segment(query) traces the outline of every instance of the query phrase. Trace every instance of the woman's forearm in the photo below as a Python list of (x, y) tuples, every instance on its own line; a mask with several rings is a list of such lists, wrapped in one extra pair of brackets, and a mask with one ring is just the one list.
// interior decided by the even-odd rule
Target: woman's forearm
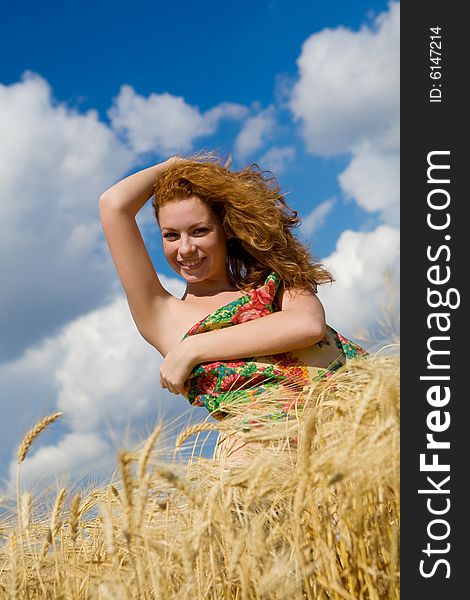
[(246, 322), (221, 329), (195, 335), (188, 338), (190, 347), (195, 363), (251, 357), (276, 354), (308, 347), (320, 341), (325, 336), (325, 322), (316, 318), (312, 318), (312, 314), (285, 310)]
[(168, 160), (137, 172), (121, 180), (106, 190), (101, 196), (101, 198), (106, 198), (106, 202), (110, 202), (114, 207), (125, 211), (134, 216), (136, 215), (152, 195), (155, 182), (159, 175), (165, 171), (170, 165), (173, 159)]

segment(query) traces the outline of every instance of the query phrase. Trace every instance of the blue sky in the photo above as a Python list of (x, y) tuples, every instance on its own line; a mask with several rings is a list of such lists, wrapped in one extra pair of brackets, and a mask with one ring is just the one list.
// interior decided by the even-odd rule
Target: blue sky
[(25, 3), (23, 12), (8, 3), (2, 9), (0, 49), (9, 62), (1, 67), (3, 83), (14, 83), (26, 68), (40, 73), (52, 84), (55, 96), (83, 109), (96, 108), (103, 119), (110, 101), (122, 83), (130, 83), (144, 96), (156, 91), (166, 91), (183, 96), (191, 103), (207, 108), (230, 97), (232, 101), (248, 104), (256, 100), (266, 103), (272, 101), (275, 79), (282, 73), (295, 75), (295, 63), (304, 40), (314, 32), (341, 25), (356, 30), (376, 14), (387, 9), (387, 2), (374, 0), (338, 1), (328, 3), (280, 0), (251, 2), (246, 0), (229, 3), (209, 1), (203, 3), (180, 2), (177, 11), (171, 3), (138, 1), (133, 2), (101, 1)]
[[(399, 3), (378, 1), (292, 2), (274, 0), (270, 2), (204, 3), (183, 2), (177, 6), (161, 2), (48, 2), (23, 4), (21, 12), (11, 4), (3, 7), (0, 29), (0, 184), (2, 218), (0, 222), (0, 269), (5, 291), (1, 298), (0, 392), (4, 408), (0, 436), (0, 476), (7, 478), (10, 459), (22, 432), (49, 410), (63, 409), (67, 417), (25, 466), (26, 475), (55, 464), (72, 471), (110, 453), (110, 435), (99, 438), (106, 423), (120, 440), (129, 422), (146, 424), (157, 409), (178, 418), (186, 408), (183, 399), (171, 400), (157, 388), (159, 357), (137, 336), (96, 217), (99, 193), (124, 176), (180, 152), (214, 148), (232, 154), (235, 168), (254, 161), (276, 173), (291, 205), (305, 221), (299, 233), (338, 279), (333, 287), (321, 291), (330, 324), (352, 337), (362, 328), (373, 328), (380, 316), (384, 272), (398, 263), (399, 111), (398, 101)], [(156, 269), (176, 294), (182, 289), (163, 259), (157, 231), (148, 205), (137, 219)], [(86, 428), (79, 419), (84, 410), (91, 416)], [(85, 445), (90, 451), (77, 458)]]
[[(303, 41), (314, 32), (341, 26), (356, 30), (387, 8), (387, 2), (367, 1), (322, 3), (310, 1), (290, 2), (285, 1), (224, 3), (216, 2), (184, 2), (177, 17), (171, 3), (155, 2), (94, 2), (72, 3), (64, 2), (28, 3), (28, 17), (9, 4), (2, 16), (0, 50), (8, 59), (1, 72), (2, 82), (7, 85), (18, 81), (25, 69), (41, 74), (51, 85), (54, 98), (80, 111), (96, 109), (102, 121), (108, 122), (107, 111), (123, 83), (130, 85), (143, 97), (156, 92), (168, 92), (203, 110), (228, 100), (245, 105), (257, 103), (266, 108), (283, 94), (282, 88), (296, 79), (296, 63)], [(297, 150), (296, 158), (279, 177), (285, 189), (291, 190), (291, 204), (303, 215), (330, 196), (338, 196), (337, 173), (349, 162), (347, 157), (338, 156), (326, 158), (305, 153), (301, 139), (293, 139), (289, 116), (280, 111), (275, 136), (278, 141), (287, 139)], [(343, 202), (326, 227), (318, 231), (313, 248), (315, 254), (325, 256), (333, 250), (340, 232), (347, 226), (371, 228), (376, 221), (351, 202)], [(214, 143), (225, 152), (233, 151), (233, 128), (229, 123), (219, 131), (216, 140), (212, 136), (200, 139), (200, 144), (212, 147)], [(159, 156), (151, 153), (140, 157), (139, 165), (151, 164)], [(260, 160), (263, 152), (246, 157), (250, 160)], [(167, 266), (159, 261), (164, 272)]]

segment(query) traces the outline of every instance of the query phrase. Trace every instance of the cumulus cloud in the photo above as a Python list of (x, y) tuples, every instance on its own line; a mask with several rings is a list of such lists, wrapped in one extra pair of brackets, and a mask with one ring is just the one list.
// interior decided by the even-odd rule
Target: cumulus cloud
[(302, 235), (307, 238), (311, 238), (324, 224), (335, 203), (335, 198), (329, 198), (318, 205), (305, 217), (302, 220), (300, 231)]
[(195, 139), (215, 133), (221, 119), (242, 119), (247, 113), (247, 108), (241, 105), (233, 103), (222, 103), (204, 112), (186, 102), (184, 98), (167, 93), (152, 93), (146, 98), (136, 93), (130, 85), (122, 85), (120, 91), (108, 113), (113, 129), (123, 135), (134, 152), (138, 154), (149, 151), (153, 151), (165, 156), (180, 152), (186, 152), (190, 150)]
[[(241, 119), (248, 109), (233, 103), (222, 103), (202, 113), (179, 98), (166, 94), (140, 97), (128, 85), (123, 87), (111, 110), (112, 124), (119, 133), (126, 132), (125, 141), (108, 125), (100, 121), (96, 109), (83, 114), (55, 100), (48, 82), (38, 74), (26, 71), (18, 83), (0, 86), (0, 197), (0, 271), (2, 275), (2, 293), (0, 297), (0, 326), (2, 333), (0, 360), (15, 359), (30, 345), (59, 330), (65, 323), (107, 301), (118, 290), (115, 273), (102, 232), (98, 214), (98, 197), (108, 187), (123, 177), (137, 163), (137, 153), (146, 150), (170, 152), (189, 148), (195, 137), (213, 133), (223, 118)], [(148, 225), (150, 211), (138, 215), (138, 223)]]
[[(59, 407), (65, 414), (64, 425), (58, 424), (59, 438), (45, 445), (37, 456), (33, 449), (24, 466), (24, 471), (47, 469), (53, 463), (65, 470), (78, 468), (80, 464), (96, 462), (110, 444), (110, 437), (103, 436), (104, 428), (120, 432), (129, 421), (143, 423), (163, 404), (175, 415), (188, 408), (186, 400), (165, 397), (160, 390), (158, 380), (159, 354), (142, 340), (133, 323), (109, 254), (99, 221), (98, 196), (136, 166), (141, 148), (136, 148), (107, 124), (100, 121), (96, 109), (81, 113), (56, 100), (47, 81), (37, 73), (25, 72), (19, 82), (11, 85), (0, 84), (0, 267), (3, 292), (0, 296), (0, 388), (2, 399), (2, 418), (0, 434), (0, 454), (3, 464), (8, 464), (13, 448), (35, 421)], [(185, 115), (200, 114), (199, 125), (190, 129), (189, 138), (213, 132), (223, 118), (239, 119), (247, 110), (235, 104), (222, 103), (201, 114), (180, 99), (175, 102), (184, 110), (171, 112), (171, 129), (161, 143), (166, 144), (174, 131), (186, 127)], [(183, 283), (161, 275), (163, 285), (178, 296), (182, 294)], [(148, 224), (151, 209), (149, 205), (138, 216), (139, 224)], [(118, 100), (114, 116), (125, 120), (126, 112)], [(86, 444), (82, 459), (75, 457), (79, 444)]]
[(349, 230), (343, 231), (337, 243), (335, 251), (321, 261), (335, 278), (336, 282), (331, 285), (319, 286), (319, 296), (326, 307), (328, 323), (342, 333), (355, 337), (359, 327), (373, 330), (377, 323), (379, 306), (384, 287), (384, 276), (387, 269), (397, 271), (399, 263), (399, 230), (384, 224), (369, 232), (361, 232)]
[(281, 147), (277, 146), (273, 146), (260, 158), (260, 165), (264, 168), (270, 170), (276, 175), (281, 174), (285, 169), (286, 165), (294, 159), (296, 152), (294, 146), (287, 146)]
[[(54, 478), (66, 482), (68, 477), (71, 473), (76, 475), (93, 465), (93, 469), (97, 472), (112, 466), (115, 454), (109, 442), (105, 441), (101, 433), (90, 434), (76, 433), (65, 434), (57, 443), (41, 447), (29, 457), (25, 461), (22, 465), (21, 474), (22, 485), (28, 488), (44, 483)], [(10, 489), (12, 489), (16, 474), (16, 463), (11, 462), (9, 472), (9, 479)]]
[[(121, 294), (108, 304), (72, 321), (57, 335), (30, 349), (19, 359), (0, 366), (2, 401), (2, 432), (0, 452), (5, 457), (19, 441), (18, 412), (30, 420), (34, 414), (38, 419), (53, 410), (62, 410), (67, 430), (62, 432), (57, 440), (33, 446), (23, 465), (23, 476), (25, 483), (34, 481), (40, 475), (61, 477), (92, 465), (111, 466), (115, 460), (115, 447), (123, 443), (127, 429), (150, 429), (157, 419), (163, 418), (166, 422), (186, 414), (195, 419), (207, 416), (207, 411), (193, 409), (186, 400), (161, 389), (159, 383), (159, 369), (162, 359), (159, 353), (141, 338), (130, 315), (125, 296)], [(170, 278), (162, 278), (167, 288), (177, 296), (182, 294), (183, 283)], [(33, 423), (21, 423), (24, 433)], [(8, 433), (11, 428), (17, 436), (13, 441)], [(13, 477), (15, 459), (9, 467)]]
[(399, 3), (391, 2), (388, 11), (378, 15), (371, 25), (364, 25), (358, 32), (341, 27), (323, 30), (310, 36), (304, 43), (298, 62), (299, 76), (291, 94), (290, 105), (294, 118), (298, 122), (308, 150), (319, 155), (351, 154), (351, 161), (339, 178), (339, 183), (347, 198), (352, 198), (367, 212), (377, 213), (381, 220), (393, 226), (398, 224), (399, 214)]
[(397, 147), (399, 127), (398, 113), (399, 95), (399, 3), (394, 2), (389, 5), (389, 11), (379, 14), (372, 25), (365, 25), (357, 32), (341, 27), (323, 30), (310, 36), (304, 43), (298, 62), (299, 78), (292, 92), (290, 107), (296, 120), (301, 123), (301, 128), (309, 151), (325, 155), (343, 153), (351, 150), (364, 140), (372, 141), (385, 148)]
[[(33, 447), (24, 464), (24, 481), (33, 481), (35, 472), (73, 473), (90, 464), (100, 465), (114, 460), (113, 449), (129, 424), (147, 424), (159, 414), (177, 415), (190, 408), (186, 401), (161, 391), (158, 382), (159, 354), (138, 335), (106, 248), (98, 218), (97, 200), (102, 191), (132, 169), (144, 151), (164, 155), (191, 150), (195, 140), (214, 134), (224, 118), (243, 122), (234, 146), (239, 158), (247, 157), (263, 149), (272, 138), (276, 126), (274, 105), (250, 115), (246, 107), (228, 101), (204, 111), (169, 93), (139, 96), (132, 87), (124, 84), (109, 111), (110, 125), (100, 122), (97, 110), (80, 113), (54, 100), (49, 84), (40, 76), (27, 71), (20, 82), (0, 88), (0, 269), (2, 273), (2, 293), (0, 297), (0, 324), (4, 346), (0, 346), (0, 388), (3, 403), (0, 454), (11, 459), (12, 448), (37, 418), (59, 408), (65, 412), (64, 427), (54, 438)], [(338, 179), (343, 192), (367, 211), (378, 214), (385, 224), (369, 232), (344, 231), (334, 252), (323, 260), (338, 280), (332, 287), (320, 287), (320, 295), (325, 301), (330, 324), (353, 336), (357, 325), (373, 324), (385, 269), (398, 263), (398, 232), (396, 228), (398, 153), (398, 3), (394, 3), (372, 23), (355, 32), (344, 28), (322, 30), (305, 41), (298, 63), (299, 75), (288, 103), (310, 152), (323, 155), (350, 153), (351, 161)], [(273, 147), (263, 153), (263, 165), (279, 173), (295, 155), (293, 146)], [(329, 198), (307, 215), (302, 229), (311, 235), (325, 220), (334, 203)], [(180, 296), (183, 284), (163, 277), (163, 284)], [(138, 216), (143, 223), (150, 212)]]
[(339, 183), (346, 196), (353, 199), (365, 210), (369, 212), (377, 212), (382, 220), (392, 225), (397, 225), (399, 221), (400, 166), (398, 153), (387, 153), (376, 151), (369, 147), (358, 149), (347, 167), (339, 176)]
[(246, 119), (235, 141), (235, 153), (243, 159), (257, 151), (272, 136), (275, 120), (273, 107), (269, 107)]
[(100, 254), (100, 246), (103, 242), (96, 204), (100, 193), (120, 177), (131, 165), (132, 155), (116, 138), (113, 132), (99, 120), (98, 113), (92, 109), (83, 115), (54, 101), (49, 84), (39, 75), (25, 73), (21, 82), (8, 86), (0, 85), (0, 198), (0, 271), (2, 275), (2, 293), (0, 297), (0, 328), (2, 332), (0, 358), (4, 360), (18, 356), (26, 347), (59, 328), (72, 318), (99, 304), (106, 296), (115, 277), (111, 263)]
[[(341, 27), (323, 30), (310, 36), (304, 43), (298, 61), (298, 79), (292, 89), (289, 105), (309, 152), (323, 156), (350, 155), (351, 161), (339, 176), (339, 185), (346, 199), (352, 199), (366, 212), (375, 214), (383, 224), (372, 231), (343, 231), (332, 254), (322, 260), (337, 280), (331, 288), (324, 286), (320, 288), (320, 297), (324, 299), (331, 324), (351, 335), (360, 327), (373, 329), (379, 317), (381, 296), (386, 271), (398, 265), (399, 249), (398, 234), (399, 204), (399, 3), (391, 1), (387, 11), (378, 15), (371, 24), (366, 24), (356, 31)], [(303, 232), (314, 230), (331, 209), (330, 203), (318, 206), (304, 221)]]

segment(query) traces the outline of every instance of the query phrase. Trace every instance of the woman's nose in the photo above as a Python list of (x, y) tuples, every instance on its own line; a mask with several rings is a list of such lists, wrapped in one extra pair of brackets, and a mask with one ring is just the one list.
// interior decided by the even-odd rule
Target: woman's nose
[(181, 239), (180, 246), (179, 250), (182, 255), (190, 255), (195, 253), (196, 249), (195, 245), (191, 237), (189, 236), (182, 236)]

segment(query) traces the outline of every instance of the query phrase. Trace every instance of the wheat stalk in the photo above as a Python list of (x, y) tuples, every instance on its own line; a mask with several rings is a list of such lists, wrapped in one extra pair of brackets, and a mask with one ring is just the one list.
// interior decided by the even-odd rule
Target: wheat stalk
[(20, 473), (21, 465), (25, 458), (35, 438), (45, 429), (62, 415), (62, 412), (57, 412), (45, 417), (34, 426), (24, 437), (19, 447), (16, 474), (16, 495), (19, 535), (22, 561), (24, 570), (26, 565), (23, 541), (23, 518), (24, 508), (21, 503), (20, 494)]
[(9, 546), (10, 568), (10, 587), (9, 598), (12, 600), (20, 600), (20, 594), (19, 594), (21, 585), (20, 580), (20, 573), (18, 568), (17, 553), (17, 540), (15, 534), (11, 533), (9, 537)]
[(139, 531), (142, 525), (148, 494), (150, 483), (150, 474), (146, 473), (140, 481), (135, 505), (135, 526), (137, 531)]
[[(48, 518), (39, 508), (41, 501), (33, 497), (33, 511), (26, 491), (18, 497), (18, 523), (4, 515), (0, 528), (0, 597), (32, 599), (90, 597), (129, 600), (133, 598), (235, 598), (242, 600), (256, 597), (269, 598), (351, 600), (359, 597), (363, 600), (399, 600), (399, 496), (398, 453), (399, 390), (396, 363), (374, 358), (348, 367), (304, 393), (311, 396), (309, 404), (296, 425), (300, 449), (292, 456), (283, 452), (284, 441), (294, 430), (253, 427), (253, 441), (260, 440), (259, 450), (249, 451), (247, 464), (205, 460), (153, 465), (156, 431), (141, 445), (142, 452), (124, 452), (121, 458), (122, 482), (114, 478), (72, 499), (54, 489)], [(179, 442), (203, 429), (239, 430), (231, 421), (199, 424), (182, 432)], [(247, 405), (243, 418), (252, 418)], [(21, 522), (27, 542), (21, 536)], [(270, 442), (279, 436), (280, 444)], [(160, 499), (166, 493), (165, 507)]]
[(139, 482), (143, 479), (148, 461), (156, 441), (160, 434), (162, 429), (162, 425), (160, 422), (156, 427), (153, 432), (148, 439), (146, 444), (140, 456), (138, 464), (137, 473), (137, 478)]

